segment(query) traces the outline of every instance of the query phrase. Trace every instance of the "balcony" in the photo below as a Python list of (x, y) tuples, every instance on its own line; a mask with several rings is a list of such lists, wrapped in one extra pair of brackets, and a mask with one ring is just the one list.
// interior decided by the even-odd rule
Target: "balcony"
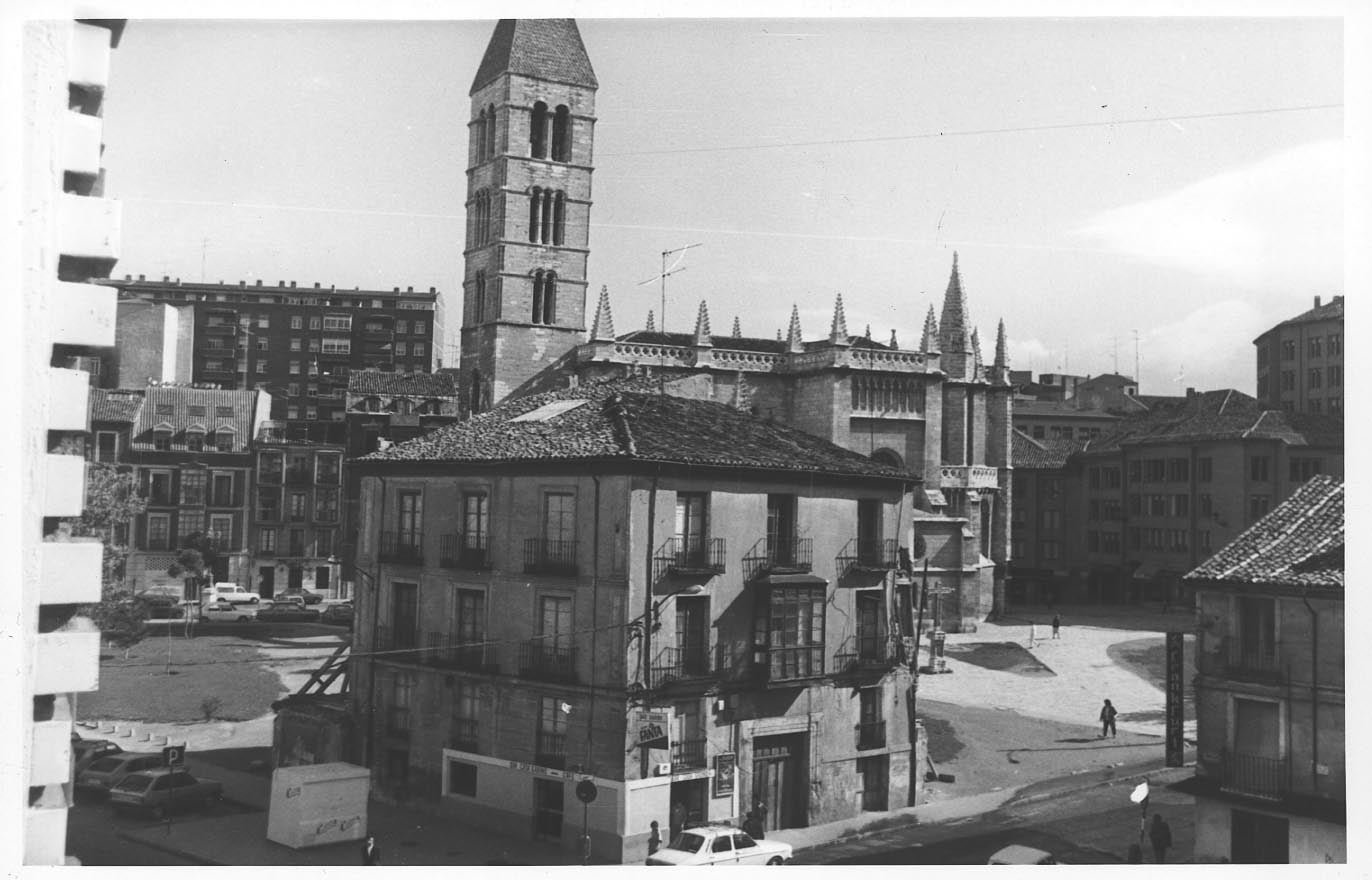
[(855, 725), (856, 749), (861, 750), (881, 749), (886, 747), (886, 723), (883, 719), (878, 721), (866, 722)]
[(898, 541), (894, 539), (878, 539), (864, 540), (856, 538), (848, 542), (838, 556), (837, 561), (840, 570), (890, 571), (899, 567), (898, 550)]
[(471, 643), (446, 633), (432, 632), (426, 634), (425, 647), (425, 661), (430, 664), (444, 668), (483, 672), (491, 672), (498, 671), (498, 665), (495, 661), (494, 648), (489, 648), (483, 643)]
[(944, 465), (940, 467), (938, 488), (943, 489), (998, 489), (999, 472), (998, 468), (985, 466), (965, 465)]
[(56, 631), (37, 635), (34, 640), (32, 694), (39, 695), (96, 691), (98, 686), (101, 633), (97, 631)]
[(566, 765), (566, 734), (539, 731), (537, 735), (534, 764), (553, 769), (564, 769)]
[[(207, 323), (202, 327), (202, 331), (209, 336), (236, 336), (238, 333), (238, 328), (236, 324), (230, 323)], [(230, 346), (221, 346), (212, 343), (205, 346), (212, 350), (230, 350)]]
[(449, 747), (456, 750), (472, 752), (479, 752), (479, 723), (477, 719), (455, 718), (452, 722), (449, 738)]
[(99, 602), (101, 597), (102, 563), (104, 548), (99, 540), (93, 539), (58, 542), (45, 541), (40, 545), (41, 575), (40, 603), (45, 604), (78, 604)]
[(440, 566), (446, 568), (473, 570), (486, 570), (492, 568), (488, 550), (488, 536), (484, 534), (448, 534), (440, 537)]
[(895, 666), (900, 659), (897, 653), (884, 637), (877, 639), (865, 639), (855, 647), (850, 647), (833, 655), (833, 674), (838, 675), (868, 672), (883, 673)]
[(103, 277), (118, 260), (120, 255), (122, 205), (116, 200), (70, 194), (61, 194), (58, 203), (58, 251), (63, 257), (84, 262), (91, 270), (91, 275)]
[(385, 562), (418, 565), (423, 565), (422, 536), (416, 533), (383, 531), (378, 561)]
[(53, 329), (51, 342), (71, 345), (105, 347), (114, 345), (117, 308), (117, 295), (105, 286), (58, 281), (54, 301), (62, 304), (52, 314)]
[(746, 579), (751, 579), (766, 574), (779, 572), (796, 573), (809, 573), (813, 566), (813, 540), (809, 538), (778, 538), (773, 540), (764, 539), (757, 542), (743, 558)]
[(664, 566), (668, 572), (675, 574), (715, 575), (724, 573), (726, 569), (727, 542), (725, 538), (708, 538), (698, 536), (679, 536), (669, 539), (659, 551), (658, 562)]
[(223, 552), (233, 549), (232, 544), (232, 534), (228, 532), (207, 532), (204, 536), (204, 540), (207, 546), (216, 551)]
[(755, 651), (754, 665), (755, 671), (766, 684), (783, 684), (798, 683), (821, 677), (825, 674), (823, 659), (824, 648), (822, 644), (813, 646), (760, 649)]
[(677, 682), (711, 680), (715, 676), (710, 661), (710, 655), (706, 646), (701, 645), (688, 648), (679, 648), (671, 647), (663, 648), (651, 667), (651, 687), (655, 689)]
[[(575, 650), (568, 641), (550, 641), (546, 638), (537, 638), (526, 641), (520, 645), (518, 674), (522, 677), (554, 682), (575, 682), (577, 678), (575, 666)], [(563, 639), (571, 638), (564, 635)]]
[(1221, 753), (1221, 790), (1264, 799), (1279, 800), (1290, 791), (1290, 768), (1288, 759), (1251, 755), (1226, 750)]
[(525, 573), (575, 576), (578, 572), (576, 557), (576, 542), (570, 541), (531, 538), (525, 540), (524, 567)]
[(671, 750), (671, 763), (673, 772), (707, 767), (707, 740), (703, 738), (691, 738), (672, 743)]
[(167, 551), (172, 549), (169, 536), (150, 536), (145, 539), (142, 549), (149, 551)]
[(398, 662), (411, 663), (423, 662), (425, 654), (420, 645), (417, 631), (411, 626), (404, 627), (378, 626), (375, 631), (376, 636), (375, 650), (382, 653), (381, 659)]
[(1227, 675), (1231, 678), (1253, 681), (1280, 682), (1285, 681), (1285, 671), (1279, 643), (1252, 645), (1245, 645), (1234, 639), (1227, 639), (1224, 653)]

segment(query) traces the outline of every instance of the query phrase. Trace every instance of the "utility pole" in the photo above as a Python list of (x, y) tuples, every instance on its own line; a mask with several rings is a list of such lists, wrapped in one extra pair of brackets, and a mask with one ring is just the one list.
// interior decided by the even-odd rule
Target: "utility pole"
[(1140, 335), (1138, 329), (1133, 330), (1135, 352), (1134, 377), (1135, 382), (1141, 385), (1140, 368)]

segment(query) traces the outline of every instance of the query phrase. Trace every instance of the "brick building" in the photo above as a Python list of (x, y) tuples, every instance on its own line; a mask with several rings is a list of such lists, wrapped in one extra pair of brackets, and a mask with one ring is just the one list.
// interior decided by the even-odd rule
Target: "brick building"
[(252, 534), (248, 543), (253, 555), (253, 586), (265, 600), (281, 592), (307, 590), (324, 593), (338, 590), (336, 554), (340, 546), (343, 527), (343, 443), (317, 442), (289, 435), (286, 423), (266, 421), (259, 427), (254, 449)]
[[(441, 364), (444, 300), (432, 287), (426, 292), (410, 288), (381, 291), (297, 285), (280, 280), (277, 285), (182, 282), (165, 276), (160, 282), (141, 276), (106, 282), (118, 289), (122, 307), (117, 351), (104, 352), (118, 367), (103, 370), (106, 386), (141, 387), (148, 378), (137, 374), (165, 365), (176, 368), (173, 373), (148, 374), (154, 378), (217, 385), (226, 389), (264, 388), (272, 396), (272, 420), (307, 421), (343, 421), (348, 371), (361, 368), (428, 372)], [(147, 306), (174, 306), (179, 310), (174, 319)], [(186, 356), (192, 352), (188, 377), (183, 376)]]
[(1317, 295), (1312, 309), (1280, 323), (1255, 339), (1257, 398), (1269, 407), (1304, 412), (1343, 415), (1343, 365), (1344, 296), (1335, 296), (1330, 303), (1323, 304)]
[(1195, 776), (1177, 786), (1196, 798), (1195, 859), (1199, 862), (1324, 864), (1347, 862), (1347, 784), (1345, 754), (1344, 482), (1320, 475), (1301, 486), (1287, 499), (1186, 576), (1187, 585), (1195, 591), (1198, 626), (1196, 693), (1198, 756)]
[[(916, 798), (924, 767), (910, 723), (905, 644), (913, 621), (896, 583), (897, 549), (920, 512), (908, 506), (913, 479), (901, 470), (724, 404), (663, 394), (657, 382), (639, 378), (522, 397), (419, 439), (377, 451), (353, 464), (362, 481), (360, 567), (371, 572), (360, 595), (352, 694), (381, 795), (428, 806), (467, 822), (576, 845), (582, 821), (574, 783), (590, 777), (601, 792), (586, 814), (596, 859), (641, 862), (651, 820), (667, 832), (672, 805), (679, 801), (693, 818), (738, 821), (757, 797), (767, 801), (770, 828), (799, 827), (907, 805)], [(971, 544), (957, 520), (939, 520), (929, 529), (928, 554), (935, 566), (954, 569)], [(664, 739), (642, 733), (658, 724)]]

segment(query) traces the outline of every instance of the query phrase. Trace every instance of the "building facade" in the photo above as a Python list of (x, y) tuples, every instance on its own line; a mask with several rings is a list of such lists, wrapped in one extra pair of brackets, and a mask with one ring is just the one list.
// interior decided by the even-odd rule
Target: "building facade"
[(1342, 480), (1316, 476), (1185, 578), (1197, 596), (1198, 637), (1196, 691), (1198, 754), (1195, 776), (1179, 786), (1195, 797), (1196, 825), (1195, 859), (1200, 862), (1324, 864), (1347, 862), (1345, 734), (1344, 491)]
[[(148, 280), (143, 275), (107, 282), (116, 288), (130, 318), (120, 324), (129, 334), (118, 341), (120, 369), (105, 371), (109, 388), (126, 378), (124, 364), (133, 348), (158, 345), (156, 363), (171, 361), (181, 374), (185, 352), (192, 352), (189, 380), (197, 384), (214, 384), (226, 389), (265, 389), (273, 399), (272, 419), (294, 421), (342, 421), (349, 370), (365, 368), (428, 372), (440, 365), (443, 334), (443, 297), (434, 289), (351, 290), (320, 286), (297, 288), (295, 282), (278, 281), (278, 285), (183, 282), (179, 279)], [(192, 317), (146, 326), (152, 318), (133, 320), (141, 311), (131, 304), (174, 306), (189, 310)], [(133, 387), (140, 387), (146, 380), (139, 377)]]
[(1312, 413), (1343, 414), (1344, 316), (1344, 296), (1335, 296), (1330, 303), (1321, 304), (1321, 297), (1315, 296), (1313, 308), (1270, 329), (1255, 339), (1257, 398), (1269, 407)]
[(163, 385), (146, 387), (123, 462), (134, 468), (140, 492), (147, 501), (146, 511), (135, 518), (125, 580), (135, 590), (183, 594), (184, 580), (166, 573), (180, 549), (193, 539), (203, 538), (218, 556), (213, 567), (215, 581), (230, 581), (248, 586), (253, 583), (251, 542), (254, 456), (251, 446), (270, 410), (270, 396), (263, 392)]
[(61, 865), (72, 861), (66, 854), (68, 811), (73, 801), (71, 740), (77, 694), (97, 690), (101, 632), (77, 609), (101, 600), (103, 547), (98, 540), (73, 540), (60, 521), (81, 516), (86, 500), (85, 460), (79, 452), (87, 445), (89, 372), (60, 366), (89, 363), (95, 350), (114, 343), (115, 295), (95, 282), (107, 276), (120, 255), (120, 205), (103, 197), (101, 110), (109, 82), (110, 57), (122, 34), (122, 20), (60, 20), (55, 18), (20, 22), (20, 75), (16, 92), (22, 107), (18, 182), (17, 297), (24, 347), (17, 360), (20, 409), (15, 419), (18, 454), (17, 502), (11, 513), (20, 572), (9, 637), (18, 704), (16, 775), (23, 780), (8, 795), (16, 802), (22, 862), (27, 865)]
[(250, 546), (253, 556), (253, 586), (265, 600), (279, 593), (306, 590), (332, 594), (338, 591), (338, 557), (343, 525), (344, 444), (292, 439), (281, 422), (263, 422), (256, 437)]
[[(766, 422), (734, 407), (661, 393), (655, 381), (599, 383), (521, 398), (417, 440), (378, 451), (354, 463), (362, 482), (359, 567), (371, 573), (359, 585), (357, 640), (352, 685), (365, 753), (381, 795), (423, 804), (466, 822), (576, 845), (582, 829), (576, 782), (592, 779), (600, 792), (586, 813), (596, 859), (641, 862), (652, 820), (668, 832), (675, 803), (689, 819), (738, 821), (757, 799), (767, 802), (769, 828), (797, 827), (913, 804), (922, 779), (921, 745), (908, 717), (910, 606), (896, 586), (897, 548), (911, 530), (910, 475), (799, 431)], [(932, 534), (929, 560), (940, 566), (963, 553), (964, 531), (956, 523)]]

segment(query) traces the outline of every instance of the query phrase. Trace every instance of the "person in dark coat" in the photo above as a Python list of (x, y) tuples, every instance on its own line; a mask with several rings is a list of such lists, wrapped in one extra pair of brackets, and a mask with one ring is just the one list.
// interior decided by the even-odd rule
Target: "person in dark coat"
[(670, 841), (674, 841), (680, 833), (684, 827), (687, 814), (686, 808), (683, 802), (679, 800), (673, 803), (670, 813)]
[(368, 835), (362, 847), (362, 864), (367, 866), (378, 865), (382, 864), (381, 855), (381, 851), (373, 836)]
[(1116, 725), (1116, 718), (1117, 712), (1109, 699), (1105, 699), (1099, 717), (1102, 724), (1102, 729), (1101, 738), (1105, 737), (1108, 732), (1112, 738), (1117, 738)]
[(751, 837), (756, 839), (762, 836), (762, 830), (755, 811), (749, 810), (741, 826), (743, 831)]
[(650, 822), (650, 834), (648, 840), (648, 855), (651, 856), (656, 853), (661, 846), (662, 842), (658, 821), (654, 820)]
[(1154, 814), (1152, 823), (1149, 830), (1149, 836), (1155, 856), (1156, 863), (1160, 864), (1164, 863), (1166, 851), (1172, 844), (1172, 838), (1170, 827), (1160, 814)]
[(1052, 639), (1060, 639), (1060, 628), (1061, 622), (1060, 615), (1054, 614), (1051, 624), (1052, 630)]
[(768, 808), (764, 800), (758, 798), (755, 803), (754, 813), (757, 820), (757, 833), (754, 835), (755, 839), (764, 839), (767, 823)]

